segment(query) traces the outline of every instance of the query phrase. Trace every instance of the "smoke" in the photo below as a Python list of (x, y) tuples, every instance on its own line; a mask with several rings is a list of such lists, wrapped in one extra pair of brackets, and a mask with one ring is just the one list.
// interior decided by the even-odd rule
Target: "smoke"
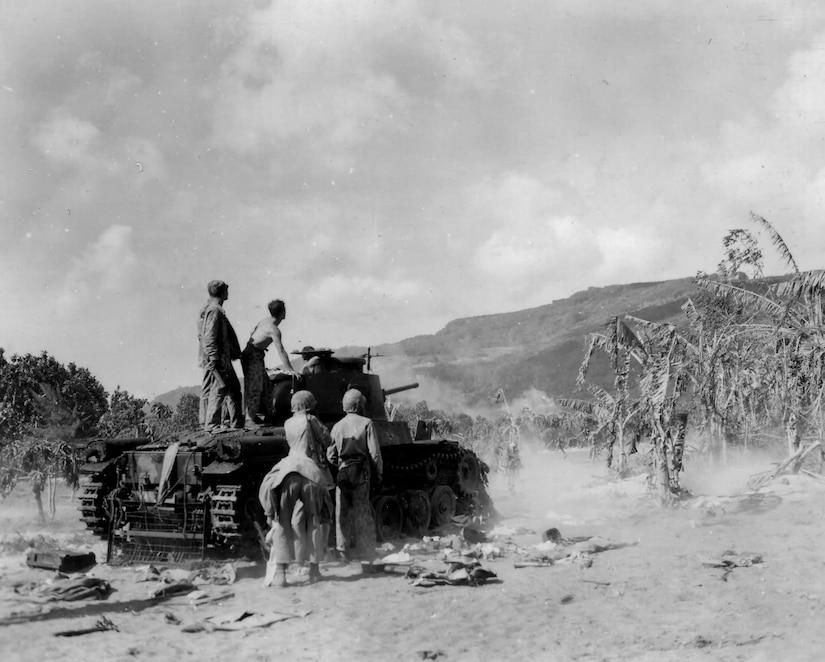
[[(383, 389), (414, 383), (420, 385), (415, 389), (390, 396), (392, 403), (410, 405), (425, 401), (430, 410), (440, 410), (449, 415), (465, 414), (473, 418), (482, 416), (493, 421), (508, 412), (503, 402), (496, 402), (492, 396), (485, 402), (471, 401), (463, 391), (459, 388), (418, 371), (409, 358), (401, 356), (380, 357), (371, 368), (380, 375)], [(548, 415), (558, 413), (559, 409), (555, 401), (542, 391), (532, 387), (525, 392), (508, 401), (509, 412), (514, 416), (519, 416), (524, 409), (528, 409), (535, 414)]]
[(684, 471), (681, 476), (681, 485), (692, 494), (698, 496), (735, 496), (749, 491), (748, 480), (753, 476), (771, 469), (784, 458), (780, 449), (734, 449), (728, 452), (727, 461), (701, 456), (696, 454), (686, 457)]
[(590, 459), (589, 449), (572, 449), (565, 451), (540, 449), (536, 444), (526, 443), (521, 446), (522, 468), (513, 482), (513, 490), (508, 479), (501, 471), (490, 475), (490, 493), (497, 510), (505, 520), (517, 521), (537, 532), (555, 526), (565, 535), (571, 534), (570, 527), (602, 525), (618, 512), (627, 512), (637, 508), (646, 494), (643, 476), (619, 482), (610, 482), (604, 458)]

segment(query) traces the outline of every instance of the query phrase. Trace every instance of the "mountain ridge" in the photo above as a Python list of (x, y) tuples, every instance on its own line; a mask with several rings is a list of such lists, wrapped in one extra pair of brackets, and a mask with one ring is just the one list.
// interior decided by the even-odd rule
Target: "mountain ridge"
[[(522, 310), (460, 318), (451, 321), (434, 334), (417, 336), (369, 347), (372, 356), (380, 355), (394, 364), (392, 372), (404, 374), (403, 383), (413, 375), (417, 381), (441, 383), (462, 394), (468, 404), (485, 402), (496, 389), (503, 388), (514, 398), (534, 388), (553, 398), (573, 395), (578, 367), (582, 360), (587, 333), (602, 331), (607, 320), (616, 315), (629, 314), (653, 321), (678, 323), (683, 321), (681, 307), (694, 291), (693, 277), (659, 281), (647, 281), (588, 288), (546, 304)], [(606, 361), (596, 357), (590, 371), (594, 381), (609, 386), (613, 379)], [(178, 388), (154, 399), (175, 406), (171, 400), (185, 392), (199, 392), (200, 386)], [(343, 346), (335, 350), (339, 356), (367, 354), (367, 346)], [(373, 367), (381, 375), (383, 365)], [(392, 380), (381, 378), (389, 386)]]

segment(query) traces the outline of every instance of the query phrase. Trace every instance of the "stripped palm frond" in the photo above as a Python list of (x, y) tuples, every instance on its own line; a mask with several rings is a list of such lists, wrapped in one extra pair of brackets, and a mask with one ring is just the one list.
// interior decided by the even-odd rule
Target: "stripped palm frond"
[(607, 337), (602, 334), (592, 333), (587, 335), (587, 345), (583, 359), (578, 371), (576, 383), (578, 388), (585, 382), (588, 369), (591, 361), (596, 349), (600, 349), (605, 353), (612, 358), (615, 350)]
[(776, 288), (776, 292), (779, 296), (788, 297), (796, 299), (805, 299), (809, 300), (822, 295), (825, 290), (825, 270), (811, 270), (799, 273), (791, 280), (778, 284)]
[(697, 288), (708, 292), (715, 296), (732, 296), (737, 302), (753, 306), (758, 313), (766, 314), (777, 319), (783, 319), (786, 314), (786, 308), (780, 304), (756, 292), (721, 281), (709, 279), (705, 280), (699, 280), (695, 282)]
[(696, 307), (692, 299), (688, 298), (686, 302), (681, 307), (681, 309), (684, 313), (691, 327), (699, 325), (703, 320), (703, 316)]
[(632, 353), (646, 354), (645, 345), (632, 328), (622, 319), (614, 316), (609, 323), (614, 330), (617, 347), (621, 347)]
[(648, 401), (654, 409), (660, 408), (665, 402), (669, 386), (671, 374), (671, 363), (668, 357), (664, 356), (657, 359), (649, 365), (640, 383), (641, 389), (644, 399)]
[(673, 324), (660, 322), (654, 322), (626, 314), (623, 319), (633, 322), (636, 325), (647, 331), (653, 340), (665, 337), (673, 332), (676, 328)]
[(609, 409), (615, 406), (616, 402), (613, 396), (600, 386), (592, 383), (589, 383), (585, 385), (586, 390), (594, 396), (602, 406)]
[(590, 416), (596, 416), (596, 411), (599, 406), (598, 403), (588, 400), (569, 398), (559, 398), (558, 403), (562, 408), (567, 409)]
[(801, 273), (792, 254), (784, 240), (770, 222), (763, 217), (751, 212), (751, 220), (762, 226), (763, 229), (767, 232), (772, 243), (789, 266), (791, 266), (796, 274)]

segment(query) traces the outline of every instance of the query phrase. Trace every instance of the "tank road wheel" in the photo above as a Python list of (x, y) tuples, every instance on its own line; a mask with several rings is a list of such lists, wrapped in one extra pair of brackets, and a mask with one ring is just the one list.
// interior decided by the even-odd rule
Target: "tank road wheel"
[(480, 479), (480, 468), (478, 463), (474, 457), (469, 454), (465, 454), (459, 462), (457, 471), (458, 475), (458, 484), (462, 493), (467, 494), (472, 494), (479, 489)]
[(377, 538), (381, 542), (385, 542), (391, 539), (400, 537), (403, 525), (403, 514), (400, 503), (396, 497), (392, 496), (381, 496), (376, 499), (374, 503), (375, 518)]
[(425, 478), (429, 481), (434, 482), (437, 478), (438, 469), (437, 462), (434, 457), (427, 460), (425, 467)]
[(431, 527), (437, 528), (446, 524), (450, 523), (455, 513), (456, 501), (456, 497), (454, 491), (448, 486), (440, 485), (433, 488), (430, 492), (431, 514)]
[(431, 507), (430, 500), (426, 492), (419, 490), (412, 490), (405, 493), (405, 506), (404, 531), (409, 535), (415, 537), (421, 537), (428, 531), (431, 519)]

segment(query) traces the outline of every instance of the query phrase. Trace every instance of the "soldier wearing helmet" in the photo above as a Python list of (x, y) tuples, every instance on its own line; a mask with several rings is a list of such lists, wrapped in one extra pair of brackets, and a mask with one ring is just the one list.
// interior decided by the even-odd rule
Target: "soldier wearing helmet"
[(370, 558), (375, 554), (376, 530), (369, 498), (371, 482), (380, 482), (382, 478), (383, 463), (375, 427), (370, 419), (362, 415), (366, 400), (358, 389), (349, 389), (343, 396), (342, 405), (346, 415), (331, 430), (332, 443), (326, 453), (330, 463), (338, 468), (336, 492), (336, 543), (339, 556), (346, 561), (352, 557), (361, 558)]
[(314, 396), (308, 391), (297, 391), (291, 399), (292, 417), (285, 422), (284, 429), (290, 448), (289, 454), (275, 466), (263, 480), (258, 494), (272, 528), (268, 537), (272, 545), (265, 583), (282, 587), (287, 585), (286, 571), (291, 562), (309, 562), (309, 582), (313, 583), (321, 579), (319, 564), (326, 552), (333, 510), (329, 489), (334, 485), (326, 461), (326, 449), (330, 444), (330, 436), (323, 424), (311, 413), (316, 404)]

